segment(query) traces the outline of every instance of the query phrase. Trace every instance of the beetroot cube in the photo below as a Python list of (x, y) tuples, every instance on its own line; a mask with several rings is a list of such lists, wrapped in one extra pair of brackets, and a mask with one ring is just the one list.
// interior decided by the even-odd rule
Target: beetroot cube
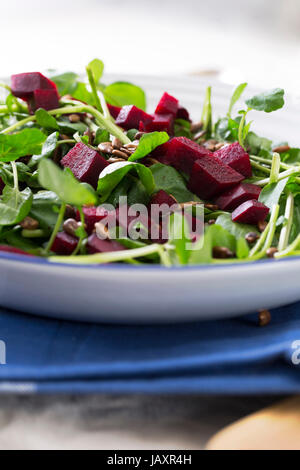
[(237, 186), (223, 193), (217, 198), (215, 202), (221, 210), (232, 210), (234, 209), (244, 202), (248, 200), (258, 199), (261, 191), (260, 187), (256, 185), (248, 183), (242, 183)]
[(71, 255), (74, 251), (76, 248), (78, 243), (78, 239), (64, 232), (59, 232), (56, 237), (50, 250), (59, 255)]
[(29, 100), (29, 108), (30, 112), (35, 112), (37, 109), (42, 108), (48, 111), (53, 109), (57, 109), (59, 106), (59, 96), (56, 89), (38, 89), (33, 92), (33, 96)]
[(0, 252), (6, 252), (11, 253), (24, 255), (29, 256), (33, 256), (33, 255), (15, 247), (7, 245), (0, 245)]
[(123, 245), (116, 241), (108, 239), (107, 240), (103, 240), (97, 237), (98, 236), (94, 233), (95, 234), (90, 235), (87, 242), (87, 250), (89, 254), (102, 253), (117, 251), (121, 251), (125, 249)]
[(172, 96), (165, 92), (161, 98), (156, 108), (155, 113), (156, 114), (163, 114), (161, 115), (170, 114), (174, 116), (172, 117), (176, 117), (178, 109), (178, 100)]
[(98, 152), (93, 149), (82, 143), (77, 143), (63, 158), (60, 163), (65, 167), (70, 168), (74, 175), (79, 181), (88, 183), (96, 189), (97, 187), (99, 176), (101, 172), (108, 164), (104, 157), (99, 154)]
[[(100, 221), (108, 215), (109, 213), (104, 207), (98, 206), (100, 207), (90, 206), (86, 206), (82, 208), (84, 216), (84, 218), (86, 226), (86, 230), (89, 235), (94, 229), (95, 224)], [(77, 213), (76, 217), (77, 221), (80, 221), (80, 214), (78, 210)]]
[(236, 222), (248, 224), (256, 224), (259, 222), (264, 221), (269, 212), (269, 208), (262, 203), (255, 200), (250, 200), (245, 202), (236, 208), (232, 214), (232, 221)]
[(114, 119), (116, 119), (121, 110), (121, 107), (116, 107), (118, 106), (111, 105), (107, 103), (107, 106), (111, 115)]
[(204, 156), (202, 158), (196, 161), (193, 166), (192, 171), (188, 185), (189, 189), (201, 198), (208, 199), (218, 195), (228, 189), (231, 188), (239, 183), (244, 179), (243, 176), (238, 173), (230, 167), (221, 162), (219, 159), (213, 156)]
[(55, 83), (50, 80), (39, 72), (33, 72), (31, 73), (24, 73), (13, 75), (11, 77), (11, 87), (13, 95), (22, 99), (27, 100), (32, 97), (35, 90), (50, 89), (57, 90)]
[(0, 177), (0, 195), (1, 195), (3, 190), (5, 186), (5, 185), (2, 179)]
[(140, 122), (147, 124), (153, 120), (152, 116), (146, 113), (142, 110), (133, 105), (123, 106), (120, 111), (116, 119), (116, 124), (124, 129), (128, 130), (133, 128), (138, 129)]
[(159, 190), (157, 193), (152, 196), (150, 203), (150, 205), (156, 204), (157, 205), (167, 204), (170, 207), (175, 204), (177, 204), (177, 202), (175, 198), (174, 197), (163, 190)]
[(238, 142), (234, 143), (223, 147), (213, 154), (220, 159), (224, 163), (228, 165), (243, 175), (247, 178), (252, 176), (252, 170), (250, 160), (248, 153), (244, 150)]
[(154, 114), (153, 116), (152, 114), (153, 119), (152, 121), (147, 123), (143, 123), (144, 125), (144, 129), (146, 132), (163, 131), (167, 132), (170, 135), (174, 134), (174, 118), (172, 114), (166, 114), (162, 115)]
[(190, 116), (188, 111), (187, 109), (183, 107), (179, 107), (176, 115), (176, 119), (182, 119), (191, 122)]

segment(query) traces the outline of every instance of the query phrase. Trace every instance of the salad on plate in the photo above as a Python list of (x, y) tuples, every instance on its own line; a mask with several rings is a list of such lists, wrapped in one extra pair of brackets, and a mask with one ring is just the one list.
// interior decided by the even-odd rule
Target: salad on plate
[(251, 110), (257, 110), (268, 114), (284, 107), (284, 90), (278, 88), (250, 97), (234, 112), (247, 86), (244, 82), (234, 90), (225, 115), (213, 121), (211, 87), (207, 88), (197, 121), (192, 121), (188, 109), (166, 90), (154, 110), (147, 110), (145, 93), (140, 87), (128, 82), (102, 83), (104, 65), (97, 58), (86, 66), (86, 80), (71, 72), (46, 76), (38, 72), (14, 74), (9, 84), (0, 84), (4, 92), (0, 107), (0, 251), (45, 258), (55, 263), (92, 264), (119, 262), (135, 264), (159, 264), (167, 266), (252, 262), (265, 258), (279, 259), (283, 257), (300, 255), (300, 149), (289, 146), (287, 142), (274, 142), (251, 131)]

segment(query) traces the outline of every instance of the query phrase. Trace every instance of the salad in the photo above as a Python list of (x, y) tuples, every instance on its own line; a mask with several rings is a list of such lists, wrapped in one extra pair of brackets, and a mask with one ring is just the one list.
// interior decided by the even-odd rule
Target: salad
[(279, 88), (256, 95), (245, 101), (235, 115), (234, 110), (247, 85), (243, 83), (235, 89), (229, 102), (227, 114), (213, 121), (211, 87), (207, 88), (203, 101), (203, 109), (197, 122), (192, 121), (188, 111), (174, 96), (164, 92), (154, 112), (146, 111), (146, 97), (142, 88), (127, 82), (116, 82), (106, 85), (102, 81), (104, 64), (96, 58), (86, 66), (87, 77), (85, 82), (72, 72), (47, 77), (37, 72), (12, 75), (10, 84), (1, 84), (5, 97), (0, 103), (0, 251), (47, 258), (51, 262), (90, 264), (121, 262), (134, 264), (191, 265), (214, 263), (250, 262), (265, 258), (278, 258), (300, 255), (300, 148), (290, 148), (287, 142), (275, 143), (251, 131), (251, 110), (270, 113), (284, 107), (284, 90)]

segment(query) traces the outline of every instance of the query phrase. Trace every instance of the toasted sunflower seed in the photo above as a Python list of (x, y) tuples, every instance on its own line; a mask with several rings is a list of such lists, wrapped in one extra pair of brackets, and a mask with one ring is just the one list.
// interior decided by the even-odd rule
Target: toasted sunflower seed
[(20, 225), (23, 229), (28, 230), (34, 230), (38, 229), (39, 225), (39, 222), (31, 217), (30, 216), (26, 216), (20, 223)]

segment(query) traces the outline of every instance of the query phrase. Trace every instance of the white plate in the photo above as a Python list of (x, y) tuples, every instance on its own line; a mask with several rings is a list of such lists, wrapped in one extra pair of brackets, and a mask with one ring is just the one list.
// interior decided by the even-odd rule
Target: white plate
[[(250, 264), (219, 266), (207, 266), (167, 269), (159, 266), (143, 267), (127, 265), (93, 266), (74, 266), (50, 264), (44, 260), (2, 253), (0, 257), (0, 304), (6, 307), (36, 314), (82, 321), (132, 323), (182, 322), (187, 321), (230, 317), (265, 308), (277, 307), (300, 299), (299, 279), (300, 275), (300, 259), (295, 258), (278, 261), (268, 260)], [(208, 83), (202, 79), (184, 77), (178, 78), (128, 77), (108, 77), (110, 78), (128, 79), (146, 88), (149, 99), (149, 109), (153, 109), (155, 103), (164, 90), (180, 98), (181, 103), (190, 109), (195, 120), (200, 114), (204, 90)], [(279, 141), (288, 140), (297, 146), (299, 119), (299, 108), (288, 96), (286, 109), (269, 115), (262, 113), (254, 113), (255, 123), (259, 133)], [(225, 112), (232, 88), (210, 80), (213, 87), (215, 116)]]

